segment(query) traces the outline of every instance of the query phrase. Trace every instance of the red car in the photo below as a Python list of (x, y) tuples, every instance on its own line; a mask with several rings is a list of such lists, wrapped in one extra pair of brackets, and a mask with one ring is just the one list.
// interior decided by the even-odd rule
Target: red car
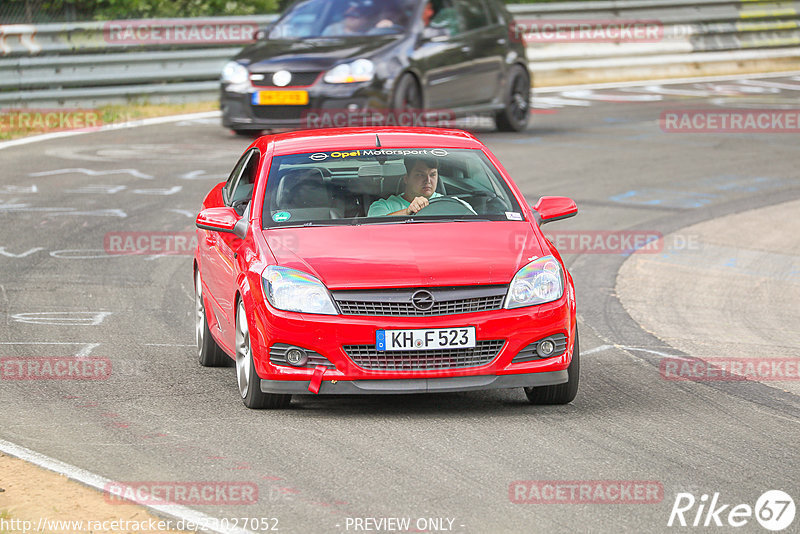
[(565, 197), (542, 197), (532, 209), (494, 155), (472, 135), (458, 130), (400, 128), (311, 130), (260, 137), (245, 152), (226, 181), (215, 186), (208, 195), (197, 218), (198, 244), (195, 257), (196, 337), (201, 365), (220, 366), (235, 360), (237, 382), (245, 405), (251, 408), (284, 408), (294, 394), (363, 394), (441, 392), (522, 387), (533, 404), (563, 404), (574, 400), (579, 383), (579, 352), (574, 285), (557, 250), (541, 233), (540, 224), (576, 215), (577, 205)]

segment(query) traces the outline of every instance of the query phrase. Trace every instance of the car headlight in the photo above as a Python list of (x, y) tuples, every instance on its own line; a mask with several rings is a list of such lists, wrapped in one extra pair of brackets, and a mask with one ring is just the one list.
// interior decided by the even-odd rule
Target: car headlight
[(265, 293), (270, 304), (277, 309), (305, 313), (337, 315), (336, 309), (326, 287), (315, 277), (305, 272), (278, 266), (268, 266), (263, 275), (263, 281)]
[(552, 256), (546, 256), (531, 262), (518, 271), (510, 285), (506, 300), (505, 307), (509, 309), (546, 303), (562, 298), (564, 287), (564, 274), (558, 261)]
[(230, 61), (223, 68), (221, 78), (223, 82), (234, 84), (242, 84), (248, 82), (249, 73), (247, 68), (238, 62)]
[(365, 59), (359, 59), (352, 62), (338, 65), (326, 73), (323, 79), (326, 83), (337, 84), (363, 82), (367, 82), (372, 80), (374, 76), (375, 68), (372, 61)]

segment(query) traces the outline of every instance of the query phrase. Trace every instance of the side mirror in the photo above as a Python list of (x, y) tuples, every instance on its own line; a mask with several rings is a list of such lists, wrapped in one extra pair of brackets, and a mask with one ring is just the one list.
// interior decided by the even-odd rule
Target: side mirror
[(261, 41), (267, 39), (275, 23), (271, 23), (264, 26), (258, 28), (254, 35), (254, 39), (256, 42)]
[(245, 238), (247, 230), (247, 221), (238, 215), (234, 209), (230, 207), (220, 207), (216, 208), (208, 208), (201, 211), (198, 215), (196, 221), (196, 225), (198, 228), (225, 233), (231, 233), (243, 239)]
[(544, 196), (533, 206), (534, 214), (539, 225), (572, 217), (576, 215), (578, 211), (576, 203), (571, 199), (567, 197)]

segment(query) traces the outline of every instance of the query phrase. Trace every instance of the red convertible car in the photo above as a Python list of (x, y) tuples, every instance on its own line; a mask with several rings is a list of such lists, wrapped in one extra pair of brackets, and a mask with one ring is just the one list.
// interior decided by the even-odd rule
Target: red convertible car
[(245, 405), (251, 408), (284, 408), (295, 394), (360, 394), (443, 392), (521, 387), (534, 404), (563, 404), (574, 400), (579, 383), (579, 352), (574, 284), (557, 250), (541, 233), (540, 224), (576, 215), (576, 203), (565, 197), (542, 197), (532, 209), (495, 156), (473, 136), (460, 130), (374, 128), (291, 132), (258, 138), (244, 153), (225, 182), (216, 185), (206, 197), (197, 219), (198, 245), (195, 256), (196, 336), (201, 365), (220, 366), (235, 361), (237, 384)]

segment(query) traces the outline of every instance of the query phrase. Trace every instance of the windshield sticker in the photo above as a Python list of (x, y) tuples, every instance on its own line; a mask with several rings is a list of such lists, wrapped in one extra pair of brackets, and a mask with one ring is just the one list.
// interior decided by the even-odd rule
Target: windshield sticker
[(508, 220), (521, 221), (523, 220), (522, 216), (520, 213), (516, 212), (505, 212), (506, 217)]
[(289, 220), (291, 216), (292, 215), (288, 212), (284, 211), (281, 211), (274, 213), (272, 217), (274, 222), (284, 222)]
[(436, 157), (444, 157), (448, 155), (447, 150), (437, 148), (435, 149), (373, 149), (344, 151), (322, 152), (311, 154), (308, 158), (314, 161), (324, 161), (329, 158), (338, 159), (342, 159), (354, 157), (393, 156), (424, 156), (428, 155)]

